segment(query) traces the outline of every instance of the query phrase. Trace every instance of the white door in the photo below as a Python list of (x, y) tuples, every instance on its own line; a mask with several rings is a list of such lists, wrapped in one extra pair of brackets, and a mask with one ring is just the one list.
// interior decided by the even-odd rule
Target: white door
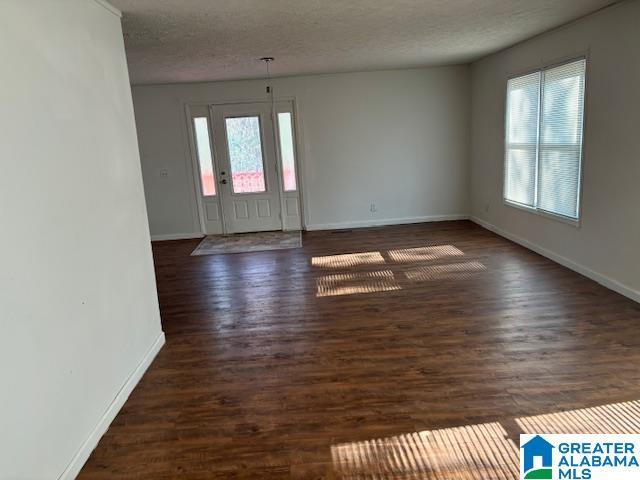
[(211, 136), (211, 123), (209, 119), (210, 112), (208, 105), (191, 105), (188, 110), (189, 118), (189, 129), (192, 138), (191, 149), (193, 155), (196, 193), (202, 233), (207, 234), (222, 234), (224, 230), (221, 214), (219, 194), (217, 168), (214, 160)]
[(252, 104), (214, 105), (211, 109), (214, 142), (218, 168), (218, 188), (226, 234), (235, 233), (282, 230), (280, 186), (273, 125), (270, 105), (266, 103), (254, 103)]

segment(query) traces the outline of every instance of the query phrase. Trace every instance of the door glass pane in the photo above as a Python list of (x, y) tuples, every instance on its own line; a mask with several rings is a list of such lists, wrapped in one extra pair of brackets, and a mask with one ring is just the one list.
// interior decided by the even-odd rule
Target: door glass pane
[(285, 191), (296, 191), (296, 184), (295, 163), (293, 134), (291, 117), (291, 113), (287, 112), (282, 112), (278, 114), (279, 137), (280, 143), (280, 149), (282, 160), (282, 165), (284, 188)]
[(234, 193), (249, 193), (262, 192), (266, 191), (265, 184), (263, 159), (261, 141), (259, 117), (255, 116), (226, 118), (226, 124), (228, 147), (233, 189)]
[(208, 121), (206, 117), (193, 118), (197, 152), (200, 174), (200, 179), (202, 187), (202, 192), (204, 196), (213, 196), (216, 194), (210, 142), (208, 125)]

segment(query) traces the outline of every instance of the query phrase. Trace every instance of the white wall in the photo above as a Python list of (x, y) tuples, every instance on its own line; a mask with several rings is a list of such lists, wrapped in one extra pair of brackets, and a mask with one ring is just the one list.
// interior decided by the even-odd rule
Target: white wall
[[(621, 4), (477, 62), (472, 67), (472, 212), (474, 216), (552, 257), (640, 301), (640, 190), (637, 185), (640, 178), (640, 45), (640, 0)], [(578, 228), (504, 205), (502, 201), (505, 89), (508, 76), (588, 52), (587, 88), (585, 122), (584, 179), (582, 194), (582, 226)]]
[[(305, 213), (308, 228), (333, 228), (345, 226), (425, 220), (432, 217), (466, 215), (468, 210), (469, 71), (468, 66), (449, 67), (283, 78), (273, 81), (277, 98), (295, 97), (301, 123), (302, 177)], [(184, 104), (192, 102), (223, 102), (265, 99), (265, 81), (230, 82), (133, 87), (133, 93), (151, 235), (178, 235), (199, 233), (193, 180), (185, 124)], [(370, 203), (377, 204), (378, 213), (370, 213)], [(160, 177), (160, 170), (168, 170), (168, 177)]]
[(0, 478), (13, 480), (72, 478), (142, 372), (162, 338), (133, 114), (119, 17), (92, 0), (3, 0), (0, 4), (0, 69), (2, 78), (0, 92), (0, 230)]

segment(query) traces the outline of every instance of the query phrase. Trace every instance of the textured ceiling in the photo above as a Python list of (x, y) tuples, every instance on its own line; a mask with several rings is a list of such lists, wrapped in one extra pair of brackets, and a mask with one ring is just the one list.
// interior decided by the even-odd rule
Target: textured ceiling
[(272, 73), (277, 76), (466, 63), (592, 12), (614, 2), (610, 0), (110, 0), (123, 11), (123, 25), (132, 84), (147, 84), (254, 78), (264, 76), (264, 65), (256, 59), (273, 55)]

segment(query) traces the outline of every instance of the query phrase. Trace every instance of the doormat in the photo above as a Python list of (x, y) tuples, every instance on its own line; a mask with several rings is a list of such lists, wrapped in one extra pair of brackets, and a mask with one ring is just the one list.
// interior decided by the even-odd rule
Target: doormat
[(191, 254), (191, 256), (212, 255), (240, 253), (262, 251), (300, 248), (302, 245), (301, 231), (288, 232), (276, 231), (274, 232), (266, 232), (248, 233), (229, 235), (212, 235), (206, 236)]

